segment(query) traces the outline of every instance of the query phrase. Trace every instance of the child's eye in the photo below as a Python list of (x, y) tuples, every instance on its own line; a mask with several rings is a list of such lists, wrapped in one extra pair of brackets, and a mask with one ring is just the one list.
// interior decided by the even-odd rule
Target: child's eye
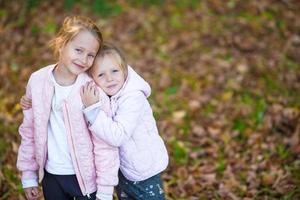
[(83, 51), (81, 49), (77, 48), (74, 50), (78, 53), (81, 53)]
[(92, 55), (88, 55), (89, 58), (94, 58), (96, 56)]
[(114, 69), (113, 72), (118, 72), (120, 70)]
[(98, 77), (102, 77), (104, 75), (102, 73), (98, 75)]

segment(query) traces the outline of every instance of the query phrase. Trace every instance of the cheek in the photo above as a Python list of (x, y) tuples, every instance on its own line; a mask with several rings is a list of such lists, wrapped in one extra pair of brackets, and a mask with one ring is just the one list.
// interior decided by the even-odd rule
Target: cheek
[(91, 67), (92, 66), (87, 66), (84, 70), (85, 72), (89, 72), (88, 71)]
[(123, 84), (125, 81), (124, 75), (122, 74), (119, 78), (120, 82)]
[(94, 59), (88, 59), (88, 66), (91, 67), (93, 65), (94, 61)]
[(75, 54), (76, 53), (70, 50), (68, 52), (67, 50), (64, 54), (64, 56), (69, 58), (70, 59), (74, 59), (78, 56)]
[(96, 78), (95, 80), (94, 78), (94, 82), (100, 87), (103, 85), (101, 81), (102, 80), (100, 80)]

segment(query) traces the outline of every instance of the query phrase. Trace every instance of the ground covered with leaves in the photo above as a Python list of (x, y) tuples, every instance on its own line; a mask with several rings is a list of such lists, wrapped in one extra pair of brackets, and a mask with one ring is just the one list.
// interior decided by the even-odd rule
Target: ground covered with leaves
[(54, 62), (51, 50), (47, 47), (47, 43), (55, 34), (65, 16), (78, 14), (88, 16), (95, 20), (102, 30), (105, 40), (112, 41), (124, 50), (130, 64), (152, 85), (152, 94), (150, 99), (161, 135), (166, 142), (170, 157), (170, 164), (163, 177), (167, 199), (181, 200), (188, 199), (233, 199), (300, 199), (300, 34), (300, 3), (296, 0), (205, 0), (201, 1), (193, 0), (149, 0), (145, 1), (65, 0), (57, 3), (36, 0), (20, 1), (2, 0), (0, 4), (0, 137), (0, 199), (24, 199), (18, 173), (15, 164), (19, 142), (18, 127), (22, 120), (22, 111), (18, 103), (30, 74), (41, 67)]

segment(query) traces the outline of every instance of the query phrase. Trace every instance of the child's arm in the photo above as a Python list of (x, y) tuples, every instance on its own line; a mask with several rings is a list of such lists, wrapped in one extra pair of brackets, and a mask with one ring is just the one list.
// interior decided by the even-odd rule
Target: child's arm
[(118, 148), (109, 145), (99, 138), (94, 136), (92, 133), (92, 139), (94, 146), (95, 164), (96, 168), (96, 172), (97, 180), (96, 178), (97, 188), (97, 193), (96, 195), (98, 199), (104, 200), (108, 199), (112, 199), (113, 192), (114, 186), (118, 185), (118, 172), (120, 164), (119, 157), (119, 153)]
[[(19, 148), (17, 160), (17, 167), (22, 173), (22, 183), (27, 199), (35, 199), (39, 196), (37, 188), (38, 185), (37, 176), (38, 165), (35, 159), (34, 141), (33, 126), (33, 113), (32, 109), (23, 110), (24, 117), (23, 121), (19, 128), (19, 133), (21, 137), (21, 144)], [(26, 96), (31, 99), (31, 92), (30, 79), (26, 88)]]
[(137, 92), (129, 94), (120, 98), (123, 98), (118, 100), (122, 103), (120, 103), (116, 114), (113, 118), (108, 116), (101, 108), (95, 121), (89, 128), (92, 132), (94, 134), (102, 139), (110, 145), (119, 147), (127, 140), (131, 137), (135, 129), (139, 122), (140, 118), (143, 113), (146, 106), (150, 106), (146, 98), (142, 92), (137, 91)]
[[(92, 140), (94, 144), (94, 150), (96, 169), (98, 190), (96, 195), (97, 199), (106, 200), (112, 199), (113, 189), (118, 183), (118, 172), (120, 163), (119, 162), (119, 155), (118, 148), (109, 145), (99, 138), (92, 135)], [(100, 106), (101, 102), (99, 102), (99, 92), (95, 85), (91, 81), (81, 88), (81, 92), (80, 93), (82, 101), (85, 107), (84, 112), (87, 112), (86, 119), (90, 123), (96, 119), (99, 109), (100, 111)]]

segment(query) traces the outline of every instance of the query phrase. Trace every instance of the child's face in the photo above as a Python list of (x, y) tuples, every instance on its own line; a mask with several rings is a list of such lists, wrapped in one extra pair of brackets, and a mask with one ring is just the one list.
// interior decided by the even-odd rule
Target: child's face
[(60, 54), (60, 59), (58, 65), (58, 66), (63, 68), (65, 71), (71, 75), (75, 75), (76, 76), (84, 72), (91, 67), (94, 61), (94, 60), (99, 48), (99, 43), (92, 33), (88, 31), (81, 31), (70, 41), (59, 50)]
[(102, 89), (107, 95), (112, 96), (116, 94), (122, 87), (125, 81), (124, 73), (121, 69), (119, 64), (113, 55), (104, 55), (104, 57), (101, 57), (96, 59), (93, 67), (92, 74), (94, 80), (98, 86), (102, 88)]

